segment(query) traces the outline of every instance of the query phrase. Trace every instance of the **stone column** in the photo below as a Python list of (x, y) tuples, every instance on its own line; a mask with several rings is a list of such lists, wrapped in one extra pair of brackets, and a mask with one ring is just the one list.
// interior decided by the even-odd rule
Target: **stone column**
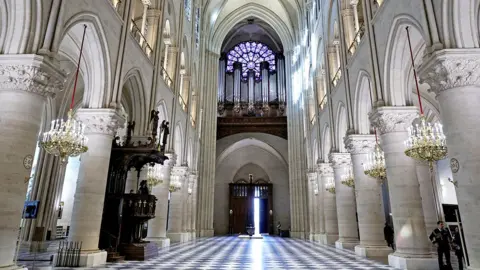
[(162, 10), (158, 9), (148, 9), (147, 14), (147, 20), (148, 30), (145, 37), (146, 37), (147, 41), (151, 48), (155, 50), (156, 46), (157, 36), (157, 32), (160, 25), (160, 19), (162, 15)]
[(338, 40), (334, 40), (333, 43), (335, 50), (336, 70), (335, 68), (334, 74), (335, 73), (339, 70), (341, 66), (340, 49), (340, 41)]
[(356, 217), (356, 205), (354, 188), (349, 187), (342, 184), (342, 176), (346, 173), (349, 166), (351, 166), (351, 161), (350, 154), (346, 153), (331, 153), (329, 158), (332, 162), (334, 174), (336, 193), (336, 201), (339, 235), (339, 239), (335, 243), (336, 248), (343, 249), (353, 249), (359, 242), (357, 218)]
[(192, 189), (192, 193), (190, 197), (189, 208), (188, 219), (190, 231), (190, 235), (189, 239), (191, 240), (195, 240), (196, 236), (196, 231), (195, 227), (196, 221), (197, 198), (197, 186), (198, 176), (196, 172), (191, 172), (189, 176), (190, 181)]
[(382, 206), (381, 184), (380, 181), (364, 174), (363, 164), (367, 162), (369, 154), (374, 151), (376, 143), (374, 135), (348, 135), (345, 140), (346, 148), (351, 155), (355, 185), (356, 201), (358, 217), (358, 222), (360, 237), (360, 244), (355, 247), (355, 254), (365, 257), (386, 257), (393, 251), (386, 244), (383, 231), (385, 222), (384, 212)]
[(447, 141), (448, 152), (454, 180), (458, 181), (457, 196), (466, 242), (466, 248), (469, 256), (470, 264), (469, 269), (480, 269), (480, 211), (480, 164), (480, 143), (477, 138), (480, 127), (480, 120), (478, 108), (478, 102), (480, 98), (480, 78), (478, 74), (478, 68), (480, 61), (480, 54), (477, 49), (448, 49), (435, 52), (431, 57), (425, 61), (420, 70), (421, 81), (430, 85), (430, 90), (435, 92), (440, 105), (441, 116)]
[(166, 232), (167, 228), (168, 214), (169, 188), (172, 168), (176, 162), (176, 158), (174, 154), (167, 153), (166, 155), (169, 159), (164, 161), (164, 163), (161, 167), (161, 175), (163, 178), (163, 182), (154, 187), (152, 191), (152, 195), (156, 196), (157, 202), (155, 212), (155, 218), (149, 221), (148, 226), (148, 231), (146, 240), (155, 243), (160, 248), (168, 247), (170, 244), (170, 240), (167, 236)]
[(336, 51), (336, 47), (334, 46), (329, 46), (327, 56), (328, 54), (328, 60), (330, 71), (330, 82), (332, 81), (339, 67), (338, 65), (337, 67), (337, 62), (336, 58), (337, 56)]
[(179, 242), (182, 243), (188, 241), (188, 236), (183, 229), (183, 220), (184, 202), (186, 198), (187, 188), (185, 179), (188, 171), (188, 167), (182, 166), (176, 166), (172, 168), (171, 176), (171, 180), (179, 181), (181, 184), (181, 189), (177, 191), (170, 193), (170, 206), (168, 220), (168, 228), (167, 235), (173, 243)]
[(0, 55), (0, 167), (0, 218), (0, 268), (11, 269), (17, 269), (13, 262), (19, 230), (21, 216), (26, 194), (30, 172), (45, 104), (46, 97), (51, 96), (62, 89), (63, 76), (58, 68), (41, 56), (33, 55)]
[(317, 178), (316, 172), (311, 172), (311, 171), (307, 173), (308, 183), (308, 195), (307, 193), (308, 199), (308, 211), (309, 229), (310, 227), (309, 235), (309, 239), (310, 241), (314, 241), (315, 226), (316, 220), (317, 222), (316, 213), (315, 196), (314, 191)]
[(351, 8), (346, 8), (348, 9), (344, 9), (341, 11), (342, 15), (344, 30), (345, 40), (346, 46), (350, 47), (350, 46), (354, 40), (355, 35), (356, 31), (354, 23), (354, 10)]
[(387, 175), (395, 234), (396, 246), (397, 249), (395, 253), (389, 255), (389, 264), (394, 267), (405, 269), (422, 269), (427, 270), (432, 269), (438, 269), (438, 262), (436, 258), (432, 257), (430, 250), (431, 244), (428, 240), (428, 235), (425, 234), (425, 226), (422, 203), (416, 171), (415, 160), (405, 155), (404, 151), (405, 149), (404, 142), (408, 137), (407, 129), (418, 115), (418, 109), (415, 107), (379, 107), (370, 114), (370, 121), (379, 131), (386, 162)]
[(326, 191), (326, 183), (333, 182), (334, 180), (333, 168), (331, 163), (319, 163), (318, 168), (322, 181), (319, 192), (321, 192), (323, 196), (323, 201), (324, 207), (323, 207), (325, 223), (325, 233), (320, 236), (320, 242), (324, 244), (334, 244), (338, 240), (338, 236), (339, 232), (338, 227), (337, 211), (336, 202), (336, 195)]
[(420, 195), (422, 199), (422, 205), (426, 230), (426, 234), (429, 235), (437, 226), (437, 222), (439, 219), (437, 212), (437, 207), (435, 206), (434, 191), (434, 187), (431, 179), (429, 166), (426, 162), (416, 161), (416, 172), (420, 187)]
[(316, 212), (316, 225), (314, 235), (314, 241), (317, 242), (321, 242), (321, 238), (325, 235), (325, 226), (324, 203), (324, 194), (325, 190), (321, 174), (320, 168), (320, 164), (317, 164), (316, 170), (317, 172), (316, 174), (317, 180), (316, 180), (318, 192), (315, 197), (314, 199), (314, 203), (317, 207), (313, 210)]
[(88, 138), (88, 152), (82, 154), (77, 185), (74, 200), (74, 204), (72, 214), (71, 228), (69, 236), (69, 241), (75, 241), (82, 242), (82, 252), (80, 260), (80, 266), (85, 267), (91, 267), (104, 264), (106, 263), (107, 252), (98, 250), (99, 237), (102, 218), (105, 195), (111, 151), (113, 137), (118, 127), (123, 125), (124, 120), (118, 112), (113, 109), (79, 109), (76, 113), (76, 117), (86, 125), (85, 134)]
[[(150, 0), (142, 0), (142, 3), (144, 6), (142, 17), (141, 34), (145, 37), (146, 37), (147, 31), (147, 13), (148, 9), (151, 4)], [(142, 45), (144, 41), (143, 39), (140, 39), (140, 45)]]

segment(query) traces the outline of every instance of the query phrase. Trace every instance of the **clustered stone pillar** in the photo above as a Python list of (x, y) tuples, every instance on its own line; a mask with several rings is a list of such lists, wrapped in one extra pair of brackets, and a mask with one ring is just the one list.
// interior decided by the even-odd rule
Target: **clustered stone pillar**
[(376, 142), (374, 135), (348, 135), (345, 140), (345, 144), (348, 151), (351, 155), (355, 185), (356, 201), (358, 217), (358, 222), (360, 237), (360, 244), (355, 247), (355, 254), (366, 257), (385, 257), (392, 252), (391, 248), (387, 247), (383, 231), (385, 220), (384, 212), (382, 206), (381, 184), (379, 180), (366, 175), (364, 172), (363, 164), (367, 162), (369, 154), (373, 152)]
[(408, 137), (407, 129), (418, 115), (418, 109), (415, 107), (378, 107), (370, 114), (370, 120), (380, 133), (381, 140), (381, 144), (385, 154), (386, 166), (395, 235), (396, 249), (395, 253), (389, 255), (389, 264), (394, 267), (404, 269), (438, 269), (438, 263), (436, 258), (432, 257), (430, 250), (431, 245), (426, 234), (422, 203), (416, 171), (416, 161), (404, 154), (405, 149), (404, 142)]
[(318, 165), (317, 164), (316, 173), (316, 180), (318, 192), (314, 198), (314, 205), (317, 206), (313, 209), (316, 213), (316, 225), (314, 235), (314, 242), (322, 242), (322, 239), (325, 235), (325, 226), (324, 203), (324, 196), (325, 196), (324, 192), (326, 192), (322, 179), (321, 173)]
[(166, 155), (169, 159), (164, 161), (164, 165), (156, 165), (161, 167), (161, 175), (163, 179), (163, 182), (159, 184), (152, 189), (152, 195), (156, 196), (157, 200), (155, 212), (155, 218), (149, 221), (148, 228), (147, 239), (145, 240), (156, 243), (158, 247), (162, 248), (170, 246), (170, 240), (167, 236), (168, 207), (169, 195), (169, 190), (171, 174), (172, 168), (176, 161), (175, 155), (167, 153)]
[(308, 184), (308, 207), (309, 225), (310, 229), (309, 234), (309, 239), (310, 241), (314, 241), (315, 228), (316, 218), (316, 211), (314, 188), (315, 190), (315, 185), (317, 178), (316, 172), (309, 171), (307, 174)]
[(30, 167), (35, 151), (36, 144), (46, 97), (52, 95), (56, 92), (61, 90), (61, 84), (63, 77), (56, 67), (38, 55), (0, 55), (0, 106), (0, 156), (0, 169), (2, 173), (2, 179), (0, 183), (0, 218), (0, 268), (9, 268), (16, 269), (13, 263), (18, 235), (19, 225), (22, 213), (30, 172)]
[(336, 195), (326, 190), (326, 183), (334, 183), (334, 177), (332, 165), (329, 163), (319, 163), (318, 168), (323, 184), (320, 188), (319, 192), (322, 192), (323, 196), (323, 201), (324, 207), (323, 207), (325, 223), (325, 234), (320, 236), (320, 242), (324, 244), (334, 244), (338, 237), (339, 232), (338, 227), (337, 213), (336, 200)]
[(339, 235), (339, 239), (335, 243), (336, 247), (340, 249), (353, 249), (358, 243), (359, 238), (358, 233), (358, 229), (356, 217), (356, 210), (355, 193), (353, 188), (342, 184), (343, 176), (351, 165), (351, 161), (350, 154), (346, 153), (331, 153), (329, 158), (332, 162), (333, 166), (336, 192), (336, 201)]
[(82, 252), (80, 260), (80, 266), (85, 267), (90, 267), (103, 264), (106, 262), (107, 253), (98, 249), (100, 230), (101, 225), (110, 158), (113, 137), (118, 127), (123, 125), (123, 119), (119, 113), (113, 109), (81, 109), (76, 112), (76, 117), (86, 125), (85, 134), (88, 138), (88, 152), (82, 154), (78, 180), (75, 194), (69, 241), (75, 241), (82, 242)]
[(197, 177), (196, 172), (192, 171), (188, 174), (188, 177), (189, 187), (187, 202), (186, 218), (185, 217), (186, 223), (186, 231), (188, 234), (188, 240), (193, 240), (196, 238), (195, 231), (195, 224), (196, 202), (196, 183)]
[(181, 189), (170, 193), (170, 205), (168, 223), (168, 228), (167, 235), (173, 243), (180, 242), (180, 243), (188, 241), (187, 235), (183, 229), (183, 218), (184, 204), (187, 187), (186, 182), (186, 178), (188, 170), (188, 167), (180, 166), (176, 166), (172, 168), (171, 175), (171, 181), (177, 181), (181, 183)]
[(475, 270), (480, 269), (480, 211), (480, 154), (480, 142), (478, 138), (480, 127), (480, 120), (478, 106), (480, 98), (480, 78), (478, 74), (478, 67), (480, 63), (480, 54), (477, 49), (459, 49), (451, 50), (447, 49), (434, 52), (429, 59), (425, 61), (420, 70), (421, 83), (429, 83), (431, 91), (436, 92), (439, 103), (442, 121), (447, 141), (448, 153), (453, 174), (453, 180), (458, 181), (457, 196), (465, 236), (466, 248), (468, 253), (470, 265), (468, 269)]

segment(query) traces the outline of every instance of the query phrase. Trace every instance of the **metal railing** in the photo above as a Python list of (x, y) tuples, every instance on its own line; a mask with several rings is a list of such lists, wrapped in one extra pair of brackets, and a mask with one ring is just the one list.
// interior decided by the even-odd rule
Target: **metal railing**
[(131, 30), (132, 34), (134, 38), (139, 44), (142, 49), (149, 59), (152, 55), (152, 51), (153, 52), (152, 48), (151, 48), (143, 34), (141, 33), (141, 29), (136, 25), (134, 20), (131, 20), (131, 25), (132, 23)]
[(168, 87), (172, 87), (173, 85), (173, 81), (170, 76), (169, 76), (167, 72), (163, 67), (162, 65), (161, 70), (161, 75), (165, 82)]
[(183, 110), (186, 111), (187, 109), (187, 105), (182, 96), (179, 94), (179, 102)]
[(57, 256), (55, 266), (66, 267), (78, 267), (80, 262), (80, 258), (82, 247), (82, 242), (71, 242), (65, 241), (59, 243), (59, 247), (57, 252)]
[(348, 50), (351, 56), (352, 55), (353, 55), (357, 49), (364, 35), (365, 31), (365, 25), (366, 24), (362, 23), (353, 40), (353, 41)]
[(339, 68), (335, 74), (334, 79), (333, 77), (332, 82), (333, 86), (336, 86), (338, 83), (341, 77), (341, 68)]
[(327, 95), (324, 95), (319, 105), (321, 107), (319, 108), (323, 110), (324, 108), (327, 104), (328, 98), (327, 100)]

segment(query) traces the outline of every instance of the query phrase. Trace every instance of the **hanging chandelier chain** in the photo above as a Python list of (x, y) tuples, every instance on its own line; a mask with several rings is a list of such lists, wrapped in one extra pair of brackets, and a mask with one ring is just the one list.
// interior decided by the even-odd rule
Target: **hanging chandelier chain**
[(422, 103), (420, 94), (417, 76), (414, 60), (413, 52), (411, 42), (410, 34), (409, 30), (409, 26), (406, 27), (406, 28), (408, 44), (409, 44), (409, 48), (412, 65), (414, 77), (415, 82), (416, 86), (417, 95), (419, 103), (421, 117), (422, 116), (424, 115)]
[(79, 73), (81, 60), (83, 52), (84, 42), (86, 34), (87, 25), (85, 23), (84, 25), (84, 29), (81, 44), (79, 56), (77, 64), (77, 66), (75, 78), (74, 87), (71, 101), (70, 110), (73, 110), (74, 100), (75, 96)]

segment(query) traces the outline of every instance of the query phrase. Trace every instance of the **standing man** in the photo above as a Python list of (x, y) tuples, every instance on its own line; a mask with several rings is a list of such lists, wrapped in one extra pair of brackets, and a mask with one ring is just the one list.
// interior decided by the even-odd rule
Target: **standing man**
[[(450, 232), (448, 228), (444, 228), (444, 223), (441, 221), (437, 221), (437, 228), (433, 230), (429, 238), (437, 247), (438, 260), (439, 264), (439, 270), (446, 269), (452, 269), (450, 258), (450, 244), (452, 240)], [(444, 254), (446, 259), (446, 266), (443, 262), (443, 258)]]
[(384, 236), (387, 243), (389, 247), (391, 247), (395, 252), (394, 235), (394, 231), (392, 227), (387, 223), (385, 223), (384, 232)]

